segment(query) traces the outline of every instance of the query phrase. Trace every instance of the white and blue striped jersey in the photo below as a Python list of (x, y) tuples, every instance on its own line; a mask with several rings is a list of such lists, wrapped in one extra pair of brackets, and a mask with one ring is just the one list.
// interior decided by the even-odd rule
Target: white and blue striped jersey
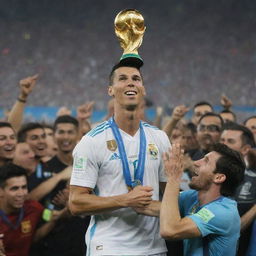
[[(159, 219), (155, 217), (140, 215), (130, 208), (124, 208), (92, 217), (86, 236), (86, 241), (88, 250), (87, 255), (149, 255), (167, 252), (164, 240), (160, 237), (159, 230)], [(86, 134), (77, 145), (73, 152), (74, 160), (73, 170), (70, 184), (78, 186), (93, 188), (95, 193), (99, 196), (105, 197), (123, 194), (128, 192), (123, 173), (122, 164), (116, 142), (110, 126), (107, 121), (96, 127)], [(159, 182), (166, 182), (163, 166), (162, 157), (163, 152), (167, 152), (170, 146), (169, 140), (166, 134), (162, 131), (155, 127), (143, 122), (143, 127), (146, 138), (146, 155), (143, 185), (150, 186), (153, 188), (153, 200), (159, 200)], [(134, 171), (137, 167), (140, 143), (140, 133), (139, 129), (133, 137), (119, 129), (122, 137), (126, 152), (132, 179), (134, 176)]]

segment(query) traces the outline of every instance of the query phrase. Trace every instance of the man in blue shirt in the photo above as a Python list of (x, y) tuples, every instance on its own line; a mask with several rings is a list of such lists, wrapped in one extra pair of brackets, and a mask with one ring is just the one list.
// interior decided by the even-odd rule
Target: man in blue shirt
[(245, 166), (244, 162), (240, 154), (224, 145), (219, 143), (213, 146), (213, 151), (209, 152), (204, 158), (194, 162), (193, 176), (189, 185), (193, 189), (180, 193), (179, 189), (183, 170), (183, 152), (179, 144), (174, 144), (170, 152), (164, 154), (164, 163), (167, 176), (167, 182), (163, 198), (162, 203), (154, 201), (148, 206), (142, 209), (137, 209), (138, 212), (150, 215), (159, 215), (160, 208), (160, 233), (166, 239), (173, 239), (175, 240), (184, 239), (184, 255), (187, 256), (235, 256), (240, 230), (240, 219), (237, 208), (236, 202), (230, 198), (234, 193), (237, 187), (243, 179)]

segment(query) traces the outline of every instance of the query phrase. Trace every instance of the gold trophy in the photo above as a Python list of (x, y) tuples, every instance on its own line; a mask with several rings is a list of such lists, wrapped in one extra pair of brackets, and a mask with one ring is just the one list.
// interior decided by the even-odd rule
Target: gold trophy
[(134, 9), (127, 9), (118, 13), (116, 17), (114, 22), (115, 28), (115, 33), (118, 38), (120, 42), (121, 47), (124, 51), (122, 56), (120, 62), (129, 61), (133, 58), (133, 63), (134, 61), (138, 62), (139, 67), (143, 65), (143, 61), (138, 53), (138, 49), (141, 45), (143, 40), (143, 36), (146, 29), (144, 23), (144, 19), (140, 12)]

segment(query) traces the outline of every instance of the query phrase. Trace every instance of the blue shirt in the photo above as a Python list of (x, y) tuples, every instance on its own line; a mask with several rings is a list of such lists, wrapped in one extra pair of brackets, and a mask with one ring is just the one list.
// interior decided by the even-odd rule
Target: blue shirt
[(192, 219), (197, 226), (201, 233), (201, 237), (193, 238), (184, 240), (184, 256), (204, 256), (203, 249), (205, 243), (207, 244), (206, 248), (209, 256), (235, 256), (240, 232), (240, 219), (237, 207), (237, 203), (233, 200), (229, 198), (221, 196), (221, 197), (205, 205), (199, 206), (198, 196), (198, 192), (194, 190), (189, 190), (181, 193), (180, 195), (179, 202), (180, 210), (182, 217), (188, 217)]

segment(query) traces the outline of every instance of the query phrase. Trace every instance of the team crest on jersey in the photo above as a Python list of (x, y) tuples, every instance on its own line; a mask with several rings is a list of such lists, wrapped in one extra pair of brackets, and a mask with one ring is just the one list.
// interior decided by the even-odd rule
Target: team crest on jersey
[(155, 160), (158, 159), (158, 149), (156, 145), (152, 143), (153, 144), (148, 144), (148, 151), (151, 159)]
[(107, 148), (111, 151), (115, 151), (117, 148), (117, 144), (115, 140), (110, 140), (106, 142), (107, 144)]
[(26, 221), (21, 222), (21, 229), (22, 233), (27, 233), (31, 232), (32, 228), (32, 226), (30, 220), (26, 220)]

